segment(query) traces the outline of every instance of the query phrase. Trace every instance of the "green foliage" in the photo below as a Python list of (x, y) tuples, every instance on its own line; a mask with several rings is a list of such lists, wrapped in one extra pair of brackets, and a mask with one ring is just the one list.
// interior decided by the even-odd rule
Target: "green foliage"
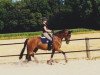
[(4, 22), (0, 20), (0, 30), (1, 32), (4, 27)]
[(15, 2), (12, 2), (12, 0), (0, 0), (0, 33), (17, 32), (26, 32), (37, 31), (41, 30), (41, 28), (42, 18), (45, 17), (49, 18), (49, 27), (55, 29), (73, 28), (85, 28), (100, 29), (100, 0), (23, 0)]

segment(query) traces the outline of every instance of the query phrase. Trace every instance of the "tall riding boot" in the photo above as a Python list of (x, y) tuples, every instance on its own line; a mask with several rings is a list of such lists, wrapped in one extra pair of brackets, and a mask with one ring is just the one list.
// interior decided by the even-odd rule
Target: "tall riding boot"
[(48, 50), (51, 50), (52, 48), (52, 41), (49, 41), (48, 46)]

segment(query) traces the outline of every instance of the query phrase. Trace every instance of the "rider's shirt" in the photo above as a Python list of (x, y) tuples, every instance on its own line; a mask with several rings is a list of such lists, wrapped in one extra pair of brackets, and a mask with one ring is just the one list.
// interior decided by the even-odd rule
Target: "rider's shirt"
[(46, 33), (51, 33), (51, 29), (50, 31), (47, 27), (47, 25), (44, 25), (43, 30), (42, 28), (43, 33), (48, 32)]
[(43, 30), (42, 28), (43, 33), (47, 31), (44, 29), (44, 27), (48, 28), (46, 27), (48, 26), (44, 25)]

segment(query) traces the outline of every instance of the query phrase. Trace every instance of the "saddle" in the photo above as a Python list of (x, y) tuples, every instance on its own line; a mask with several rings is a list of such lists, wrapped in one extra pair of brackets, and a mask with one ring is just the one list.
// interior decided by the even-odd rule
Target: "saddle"
[(52, 41), (51, 41), (45, 37), (41, 37), (41, 42), (44, 44), (48, 44), (48, 50), (51, 50), (52, 48)]

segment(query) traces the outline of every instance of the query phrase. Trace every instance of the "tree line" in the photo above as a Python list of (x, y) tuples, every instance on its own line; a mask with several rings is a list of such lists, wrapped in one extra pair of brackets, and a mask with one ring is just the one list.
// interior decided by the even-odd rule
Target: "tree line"
[(20, 32), (40, 31), (42, 27), (42, 18), (44, 17), (48, 18), (48, 24), (49, 28), (54, 29), (60, 29), (69, 28), (67, 29), (74, 28), (85, 28), (98, 29), (99, 31), (100, 27), (100, 0), (22, 0), (14, 2), (11, 0), (0, 0), (0, 33)]

